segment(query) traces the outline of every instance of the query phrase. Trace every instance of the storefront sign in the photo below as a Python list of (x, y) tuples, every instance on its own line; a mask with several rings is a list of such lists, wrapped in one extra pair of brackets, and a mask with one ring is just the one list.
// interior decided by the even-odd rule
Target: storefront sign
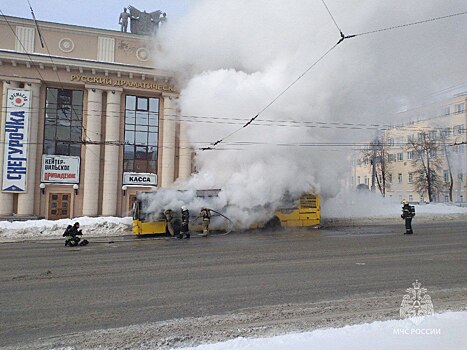
[(2, 190), (3, 192), (18, 193), (27, 193), (27, 187), (28, 146), (30, 111), (31, 92), (26, 90), (8, 89), (6, 105), (5, 126), (5, 137)]
[(157, 176), (156, 174), (146, 173), (124, 173), (123, 176), (123, 184), (126, 185), (143, 185), (156, 186), (157, 184)]
[(80, 175), (80, 157), (72, 156), (42, 155), (42, 173), (41, 181), (47, 183), (59, 183), (78, 184)]
[(154, 82), (144, 82), (128, 80), (119, 78), (117, 79), (106, 77), (93, 76), (77, 75), (71, 75), (70, 80), (73, 81), (77, 81), (90, 84), (95, 84), (99, 85), (120, 87), (144, 89), (161, 91), (168, 92), (177, 92), (174, 85), (163, 84)]

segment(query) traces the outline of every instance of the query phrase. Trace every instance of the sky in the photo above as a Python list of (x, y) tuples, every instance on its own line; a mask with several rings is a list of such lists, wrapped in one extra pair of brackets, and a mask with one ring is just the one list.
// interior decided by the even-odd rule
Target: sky
[[(60, 0), (29, 0), (30, 3), (38, 20), (107, 29), (116, 30), (120, 30), (120, 26), (118, 23), (119, 16), (125, 6), (130, 5), (142, 11), (152, 12), (159, 10), (166, 12), (169, 19), (177, 19), (186, 15), (198, 0), (160, 0), (156, 1), (142, 0), (101, 0), (97, 1), (87, 0), (74, 1)], [(31, 14), (27, 0), (20, 0), (16, 1), (1, 1), (0, 8), (4, 14), (17, 17), (31, 18)]]

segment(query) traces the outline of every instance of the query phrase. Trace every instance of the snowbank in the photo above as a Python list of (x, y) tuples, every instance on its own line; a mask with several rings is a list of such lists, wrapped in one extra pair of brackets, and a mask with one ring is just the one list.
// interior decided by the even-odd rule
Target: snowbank
[(421, 323), (417, 325), (408, 319), (403, 320), (379, 321), (367, 324), (348, 326), (341, 328), (321, 329), (310, 332), (272, 337), (251, 339), (245, 338), (239, 338), (225, 342), (186, 348), (183, 350), (238, 350), (242, 349), (257, 350), (291, 349), (298, 350), (318, 349), (327, 350), (344, 349), (348, 350), (399, 349), (418, 349), (422, 350), (441, 349), (459, 350), (464, 349), (467, 342), (467, 311), (462, 312), (450, 312), (427, 317)]
[(87, 217), (81, 217), (73, 219), (63, 219), (54, 221), (46, 220), (40, 220), (18, 221), (13, 222), (5, 221), (0, 221), (0, 241), (18, 240), (27, 239), (51, 239), (62, 238), (62, 235), (67, 226), (76, 222), (79, 222), (84, 235), (90, 237), (117, 236), (130, 233), (132, 221), (131, 217), (120, 218), (114, 217), (99, 217), (95, 218)]

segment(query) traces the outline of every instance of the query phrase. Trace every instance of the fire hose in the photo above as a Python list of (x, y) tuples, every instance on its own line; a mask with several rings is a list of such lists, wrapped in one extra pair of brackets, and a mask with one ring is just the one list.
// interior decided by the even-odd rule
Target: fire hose
[[(224, 236), (232, 232), (233, 230), (234, 224), (232, 220), (223, 214), (215, 210), (208, 208), (207, 209), (211, 212), (213, 212), (224, 218), (230, 223), (230, 227), (227, 229), (225, 233), (220, 234), (216, 234), (216, 236)], [(201, 215), (199, 215), (191, 222), (194, 223), (200, 218), (201, 218)]]

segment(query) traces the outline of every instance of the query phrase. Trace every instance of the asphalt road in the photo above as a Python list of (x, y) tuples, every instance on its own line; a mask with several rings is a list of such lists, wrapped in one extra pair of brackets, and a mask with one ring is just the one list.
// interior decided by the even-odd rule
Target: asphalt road
[(467, 287), (467, 231), (466, 222), (414, 225), (415, 235), (403, 236), (403, 225), (342, 228), (327, 228), (312, 231), (260, 232), (233, 233), (227, 236), (182, 240), (139, 239), (132, 237), (117, 238), (114, 243), (95, 239), (88, 246), (80, 248), (65, 248), (62, 241), (36, 241), (0, 244), (0, 346), (13, 346), (63, 334), (79, 332), (187, 317), (219, 315), (246, 308), (291, 303), (319, 302), (365, 294), (372, 295), (389, 291), (405, 291), (416, 278), (428, 288), (446, 290)]

